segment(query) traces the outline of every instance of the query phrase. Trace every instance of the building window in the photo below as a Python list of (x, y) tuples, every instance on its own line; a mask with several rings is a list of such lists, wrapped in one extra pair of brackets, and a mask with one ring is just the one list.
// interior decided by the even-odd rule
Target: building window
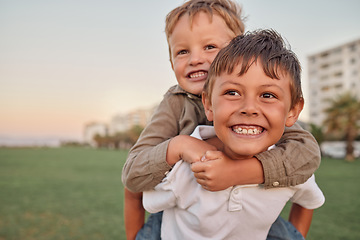
[(337, 89), (344, 87), (343, 86), (343, 84), (336, 84), (334, 87)]
[(321, 58), (325, 58), (330, 54), (327, 52), (324, 53), (320, 55)]
[(320, 89), (324, 92), (325, 92), (331, 89), (330, 88), (329, 86), (325, 86)]
[(322, 69), (325, 69), (329, 67), (329, 64), (327, 63), (323, 64), (321, 66)]
[(349, 44), (349, 50), (352, 51), (356, 51), (356, 45), (355, 44), (351, 44), (350, 46)]
[(335, 72), (334, 75), (334, 77), (341, 77), (343, 74), (343, 72), (341, 71), (337, 72)]

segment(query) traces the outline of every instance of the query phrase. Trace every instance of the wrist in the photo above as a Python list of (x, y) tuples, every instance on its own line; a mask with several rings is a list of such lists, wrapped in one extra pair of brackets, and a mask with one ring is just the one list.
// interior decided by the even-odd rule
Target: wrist
[(234, 185), (255, 184), (262, 184), (264, 181), (264, 174), (261, 162), (256, 158), (254, 157), (247, 160), (234, 161), (235, 163), (233, 167), (233, 173), (235, 174), (234, 181), (236, 181)]
[(177, 162), (182, 159), (182, 148), (185, 142), (185, 138), (189, 136), (185, 135), (178, 135), (171, 139), (169, 142), (166, 155), (166, 159), (167, 163), (171, 166), (175, 165), (176, 163)]

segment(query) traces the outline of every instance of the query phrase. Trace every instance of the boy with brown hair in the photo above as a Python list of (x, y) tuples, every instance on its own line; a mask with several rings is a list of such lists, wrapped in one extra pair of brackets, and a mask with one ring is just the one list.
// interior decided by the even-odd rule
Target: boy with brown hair
[[(122, 178), (125, 185), (130, 191), (125, 190), (125, 214), (127, 232), (137, 232), (143, 223), (143, 214), (133, 215), (133, 210), (137, 213), (141, 212), (141, 192), (152, 189), (162, 180), (175, 163), (181, 159), (190, 163), (196, 162), (192, 166), (197, 182), (210, 191), (222, 190), (234, 185), (252, 184), (263, 183), (266, 188), (285, 186), (291, 186), (303, 183), (315, 172), (320, 163), (320, 153), (318, 145), (313, 137), (296, 124), (291, 128), (286, 130), (279, 142), (277, 148), (258, 154), (246, 161), (233, 161), (227, 157), (219, 158), (207, 155), (207, 161), (199, 162), (205, 152), (216, 149), (211, 144), (189, 136), (197, 125), (212, 125), (206, 118), (200, 95), (207, 76), (210, 65), (218, 52), (230, 42), (232, 38), (244, 32), (244, 27), (241, 17), (241, 10), (234, 2), (227, 0), (195, 0), (187, 2), (170, 12), (166, 19), (166, 35), (168, 41), (171, 65), (178, 81), (178, 85), (171, 87), (160, 104), (147, 127), (143, 131), (138, 141), (129, 152), (128, 158), (124, 166)], [(142, 219), (138, 225), (129, 224)]]
[[(287, 48), (281, 36), (273, 30), (262, 30), (246, 33), (235, 38), (228, 46), (221, 50), (211, 65), (207, 81), (204, 87), (203, 102), (207, 119), (214, 122), (214, 126), (198, 126), (191, 136), (205, 140), (210, 138), (219, 151), (214, 151), (216, 155), (229, 157), (234, 161), (246, 161), (253, 156), (268, 149), (278, 142), (284, 132), (285, 126), (290, 127), (296, 122), (304, 104), (301, 88), (300, 65), (295, 54)], [(289, 187), (266, 189), (259, 184), (241, 185), (232, 186), (222, 191), (210, 192), (202, 188), (196, 181), (189, 163), (180, 160), (154, 190), (144, 192), (143, 201), (145, 209), (153, 213), (163, 211), (163, 218), (161, 228), (161, 239), (225, 239), (264, 240), (268, 235), (269, 229), (289, 199), (293, 202), (289, 226), (293, 231), (289, 239), (304, 239), (310, 227), (313, 211), (324, 203), (324, 197), (313, 176), (303, 184)], [(210, 151), (206, 154), (214, 154)]]

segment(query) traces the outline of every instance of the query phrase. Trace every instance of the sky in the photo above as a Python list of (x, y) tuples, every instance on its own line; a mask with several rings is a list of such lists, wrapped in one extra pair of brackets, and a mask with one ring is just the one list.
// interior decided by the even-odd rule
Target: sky
[[(10, 144), (41, 141), (72, 140), (82, 141), (84, 125), (90, 122), (109, 122), (114, 115), (128, 112), (135, 109), (150, 107), (160, 102), (167, 89), (177, 83), (169, 62), (167, 43), (164, 30), (166, 14), (174, 8), (182, 4), (184, 0), (139, 0), (135, 1), (113, 0), (67, 0), (57, 1), (35, 0), (0, 0), (0, 145), (5, 143)], [(307, 82), (307, 56), (360, 38), (360, 1), (356, 0), (301, 0), (237, 0), (243, 7), (246, 30), (252, 30), (260, 28), (272, 28), (278, 31), (290, 44), (297, 55), (303, 67), (303, 89), (306, 103), (309, 86)], [(301, 118), (306, 121), (308, 117), (307, 102)]]

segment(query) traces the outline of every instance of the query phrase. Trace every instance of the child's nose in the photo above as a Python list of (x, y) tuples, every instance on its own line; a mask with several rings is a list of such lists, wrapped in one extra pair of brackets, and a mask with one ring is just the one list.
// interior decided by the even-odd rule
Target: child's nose
[(258, 116), (259, 112), (259, 110), (257, 106), (256, 102), (250, 99), (244, 99), (242, 105), (240, 109), (239, 109), (241, 114), (250, 117), (254, 116)]
[(190, 60), (190, 65), (196, 65), (204, 63), (204, 56), (201, 52), (197, 52), (195, 51), (191, 53)]

